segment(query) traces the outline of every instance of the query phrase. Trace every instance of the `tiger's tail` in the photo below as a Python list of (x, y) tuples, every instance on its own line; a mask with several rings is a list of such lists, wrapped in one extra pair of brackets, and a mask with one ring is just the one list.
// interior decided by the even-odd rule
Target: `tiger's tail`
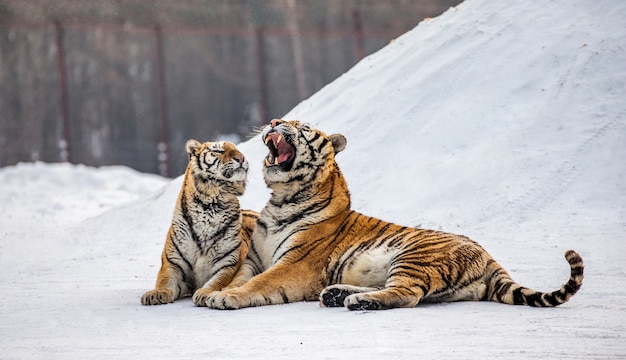
[(513, 281), (506, 271), (498, 264), (494, 260), (490, 265), (492, 268), (486, 300), (516, 305), (525, 305), (537, 307), (554, 307), (562, 304), (568, 301), (582, 286), (584, 267), (583, 261), (580, 255), (572, 250), (568, 250), (564, 255), (570, 266), (570, 277), (567, 283), (563, 285), (560, 289), (552, 292), (538, 292), (522, 286)]

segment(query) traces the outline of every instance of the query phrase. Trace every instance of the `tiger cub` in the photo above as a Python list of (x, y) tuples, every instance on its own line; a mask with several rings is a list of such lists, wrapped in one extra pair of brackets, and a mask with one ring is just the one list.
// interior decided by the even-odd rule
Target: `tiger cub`
[(186, 296), (193, 294), (193, 303), (198, 306), (205, 306), (206, 297), (210, 292), (220, 290), (230, 283), (248, 253), (250, 237), (259, 213), (245, 210), (241, 211), (238, 196), (244, 194), (248, 167), (248, 162), (234, 144), (229, 142), (211, 142), (201, 143), (195, 140), (187, 140), (185, 147), (190, 158), (185, 173), (182, 188), (178, 196), (170, 226), (161, 258), (162, 265), (158, 274), (155, 289), (144, 293), (141, 299), (142, 305), (156, 305), (169, 303)]
[(350, 197), (346, 182), (335, 160), (335, 155), (346, 147), (346, 138), (340, 134), (328, 135), (298, 121), (286, 121), (275, 119), (262, 131), (262, 137), (269, 150), (264, 169), (265, 182), (272, 191), (270, 199), (261, 213), (252, 236), (252, 246), (247, 258), (233, 281), (231, 288), (210, 294), (206, 302), (210, 308), (230, 309), (307, 300), (319, 300), (324, 307), (346, 307), (351, 310), (368, 310), (413, 307), (422, 302), (446, 302), (466, 300), (482, 300), (542, 307), (557, 306), (569, 300), (581, 287), (583, 278), (583, 260), (572, 249), (564, 254), (570, 266), (570, 280), (558, 290), (545, 293), (532, 290), (517, 284), (501, 266), (479, 245), (467, 237), (438, 231), (400, 226), (350, 210)]

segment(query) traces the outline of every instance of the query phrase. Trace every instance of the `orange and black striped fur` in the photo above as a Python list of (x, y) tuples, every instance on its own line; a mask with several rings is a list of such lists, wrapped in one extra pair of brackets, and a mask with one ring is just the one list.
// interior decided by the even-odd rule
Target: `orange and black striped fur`
[(345, 147), (346, 139), (340, 134), (328, 135), (298, 121), (272, 120), (261, 134), (269, 150), (264, 169), (265, 180), (272, 192), (271, 197), (258, 218), (249, 254), (229, 289), (211, 294), (207, 300), (208, 307), (228, 309), (319, 299), (323, 307), (346, 306), (349, 310), (412, 307), (421, 302), (445, 302), (465, 300), (482, 300), (542, 307), (557, 306), (567, 301), (580, 289), (583, 278), (583, 261), (577, 253), (570, 250), (565, 255), (571, 269), (569, 281), (557, 291), (544, 293), (525, 288), (513, 281), (509, 275), (481, 246), (467, 237), (438, 231), (405, 227), (360, 214), (350, 209), (350, 197), (345, 180), (335, 160), (335, 155)]
[(162, 264), (158, 274), (155, 289), (144, 293), (140, 301), (145, 305), (154, 305), (170, 303), (180, 298), (193, 294), (193, 302), (198, 306), (205, 306), (207, 295), (213, 291), (220, 290), (230, 283), (248, 253), (251, 236), (258, 214), (252, 211), (240, 210), (238, 196), (245, 192), (248, 164), (242, 153), (231, 142), (211, 142), (201, 143), (195, 140), (189, 140), (186, 144), (186, 150), (189, 155), (189, 161), (184, 177), (182, 188), (179, 194), (161, 258)]

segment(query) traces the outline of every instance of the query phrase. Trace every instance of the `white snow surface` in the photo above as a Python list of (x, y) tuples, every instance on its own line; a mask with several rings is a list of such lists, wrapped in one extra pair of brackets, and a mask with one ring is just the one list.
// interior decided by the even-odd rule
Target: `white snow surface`
[[(356, 66), (283, 117), (306, 121), (328, 133), (341, 132), (349, 139), (347, 149), (336, 157), (350, 186), (355, 210), (405, 225), (426, 227), (464, 234), (479, 242), (523, 285), (542, 291), (554, 291), (567, 281), (569, 269), (562, 255), (569, 248), (579, 251), (586, 264), (582, 290), (561, 307), (542, 309), (485, 302), (462, 302), (383, 311), (352, 312), (342, 308), (327, 309), (310, 302), (223, 311), (195, 307), (189, 298), (164, 306), (141, 306), (140, 295), (154, 286), (166, 232), (181, 183), (121, 167), (92, 168), (79, 165), (33, 163), (0, 168), (0, 359), (43, 358), (47, 359), (244, 358), (264, 359), (381, 358), (542, 358), (593, 359), (626, 358), (626, 2), (619, 0), (540, 0), (529, 2), (469, 0), (438, 17), (426, 20)], [(267, 151), (257, 136), (239, 146), (251, 163), (249, 186), (242, 207), (260, 210), (269, 197), (261, 176), (261, 162)]]

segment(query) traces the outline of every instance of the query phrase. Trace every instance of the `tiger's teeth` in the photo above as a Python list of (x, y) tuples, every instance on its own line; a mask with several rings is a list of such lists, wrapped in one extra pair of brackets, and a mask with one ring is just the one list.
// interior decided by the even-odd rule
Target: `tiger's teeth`
[(274, 160), (274, 165), (279, 165), (278, 158), (277, 156)]
[(277, 145), (281, 142), (282, 138), (282, 135), (280, 135), (280, 132), (277, 137), (276, 144)]
[(266, 167), (269, 167), (271, 164), (267, 158), (265, 158), (265, 163)]
[(267, 145), (271, 139), (272, 138), (268, 135), (265, 139), (265, 145)]

